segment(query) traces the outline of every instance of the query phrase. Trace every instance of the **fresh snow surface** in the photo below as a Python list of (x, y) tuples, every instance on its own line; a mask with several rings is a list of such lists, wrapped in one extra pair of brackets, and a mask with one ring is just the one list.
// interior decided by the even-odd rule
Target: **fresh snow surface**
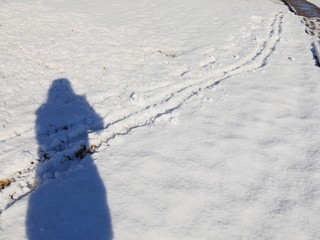
[[(0, 240), (27, 240), (152, 239), (300, 239), (320, 239), (320, 144), (320, 68), (316, 66), (311, 50), (312, 38), (306, 34), (300, 18), (290, 13), (285, 5), (276, 0), (198, 0), (155, 0), (151, 1), (103, 0), (25, 0), (4, 1), (0, 2), (0, 133), (0, 179), (13, 179), (12, 184), (0, 192)], [(84, 145), (89, 146), (93, 144), (99, 147), (96, 153), (79, 160), (73, 155)]]

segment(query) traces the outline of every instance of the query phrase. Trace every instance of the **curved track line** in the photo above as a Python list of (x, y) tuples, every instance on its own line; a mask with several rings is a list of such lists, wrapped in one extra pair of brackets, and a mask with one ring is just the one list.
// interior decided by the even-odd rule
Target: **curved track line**
[(269, 58), (275, 50), (275, 48), (280, 39), (280, 35), (282, 31), (282, 25), (283, 15), (280, 11), (275, 17), (270, 27), (269, 35), (267, 40), (265, 40), (260, 48), (233, 66), (229, 66), (223, 69), (215, 76), (208, 79), (185, 86), (174, 92), (170, 93), (168, 97), (161, 101), (129, 115), (113, 123), (108, 125), (102, 134), (98, 135), (102, 142), (107, 143), (112, 139), (120, 135), (124, 135), (128, 133), (133, 129), (145, 126), (154, 122), (158, 118), (163, 115), (170, 113), (179, 107), (189, 99), (203, 90), (217, 85), (223, 81), (233, 76), (253, 71), (263, 67), (266, 65)]

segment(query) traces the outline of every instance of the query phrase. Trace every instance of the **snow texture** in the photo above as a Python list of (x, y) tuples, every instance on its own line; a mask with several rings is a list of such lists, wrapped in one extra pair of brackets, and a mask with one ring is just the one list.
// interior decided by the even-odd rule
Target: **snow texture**
[(320, 239), (319, 221), (320, 201), (320, 154), (319, 147), (320, 125), (320, 70), (313, 57), (313, 38), (306, 34), (302, 19), (292, 14), (281, 1), (271, 0), (220, 1), (162, 0), (147, 1), (107, 0), (0, 1), (0, 149), (0, 179), (9, 179), (12, 184), (0, 191), (0, 240), (77, 239), (224, 239)]

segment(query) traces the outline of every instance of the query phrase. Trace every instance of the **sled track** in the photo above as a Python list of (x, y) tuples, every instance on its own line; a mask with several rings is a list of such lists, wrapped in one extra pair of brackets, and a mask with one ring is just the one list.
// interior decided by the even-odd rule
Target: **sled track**
[(268, 37), (258, 49), (248, 56), (244, 58), (233, 66), (229, 66), (218, 71), (215, 76), (209, 78), (203, 81), (197, 82), (181, 87), (179, 90), (169, 93), (167, 97), (161, 101), (136, 112), (130, 114), (121, 119), (107, 125), (107, 126), (103, 132), (99, 137), (103, 143), (108, 144), (110, 140), (114, 139), (117, 136), (128, 134), (131, 130), (152, 124), (157, 118), (170, 113), (179, 108), (189, 99), (206, 89), (214, 87), (225, 80), (236, 75), (250, 72), (258, 69), (264, 67), (272, 54), (275, 50), (276, 46), (280, 39), (280, 35), (282, 31), (283, 13), (278, 13), (275, 17), (271, 25)]
[[(129, 114), (108, 124), (99, 134), (95, 133), (89, 133), (90, 141), (96, 145), (101, 149), (105, 149), (112, 140), (118, 136), (122, 136), (126, 135), (135, 129), (147, 126), (154, 123), (157, 118), (169, 114), (178, 109), (191, 98), (201, 92), (207, 89), (213, 88), (222, 82), (234, 76), (251, 72), (264, 67), (267, 64), (279, 41), (282, 30), (283, 13), (279, 12), (274, 17), (271, 23), (266, 39), (251, 53), (244, 57), (236, 63), (228, 66), (222, 69), (215, 70), (214, 75), (207, 78), (201, 81), (193, 81), (187, 85), (181, 83), (171, 85), (166, 95), (163, 99), (152, 105), (147, 106), (142, 109)], [(17, 172), (15, 176), (10, 177), (12, 184), (1, 192), (1, 194), (8, 194), (8, 201), (0, 204), (0, 214), (15, 203), (23, 198), (33, 191), (41, 184), (35, 180), (35, 172), (38, 165), (47, 163), (38, 162), (21, 171)], [(54, 157), (48, 161), (60, 161), (66, 154), (62, 151), (57, 153)], [(22, 187), (20, 182), (24, 182), (26, 186)]]

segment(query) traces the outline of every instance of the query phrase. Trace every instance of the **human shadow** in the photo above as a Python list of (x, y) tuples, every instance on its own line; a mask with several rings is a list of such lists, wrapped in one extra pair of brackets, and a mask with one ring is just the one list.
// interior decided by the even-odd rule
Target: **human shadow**
[(28, 240), (92, 240), (108, 240), (113, 238), (111, 218), (107, 201), (106, 190), (91, 156), (89, 151), (88, 132), (101, 130), (103, 126), (103, 120), (90, 106), (84, 96), (75, 95), (68, 79), (58, 79), (53, 81), (48, 93), (47, 102), (36, 111), (36, 135), (39, 147), (39, 163), (36, 170), (37, 180), (43, 183), (30, 195), (26, 223)]

